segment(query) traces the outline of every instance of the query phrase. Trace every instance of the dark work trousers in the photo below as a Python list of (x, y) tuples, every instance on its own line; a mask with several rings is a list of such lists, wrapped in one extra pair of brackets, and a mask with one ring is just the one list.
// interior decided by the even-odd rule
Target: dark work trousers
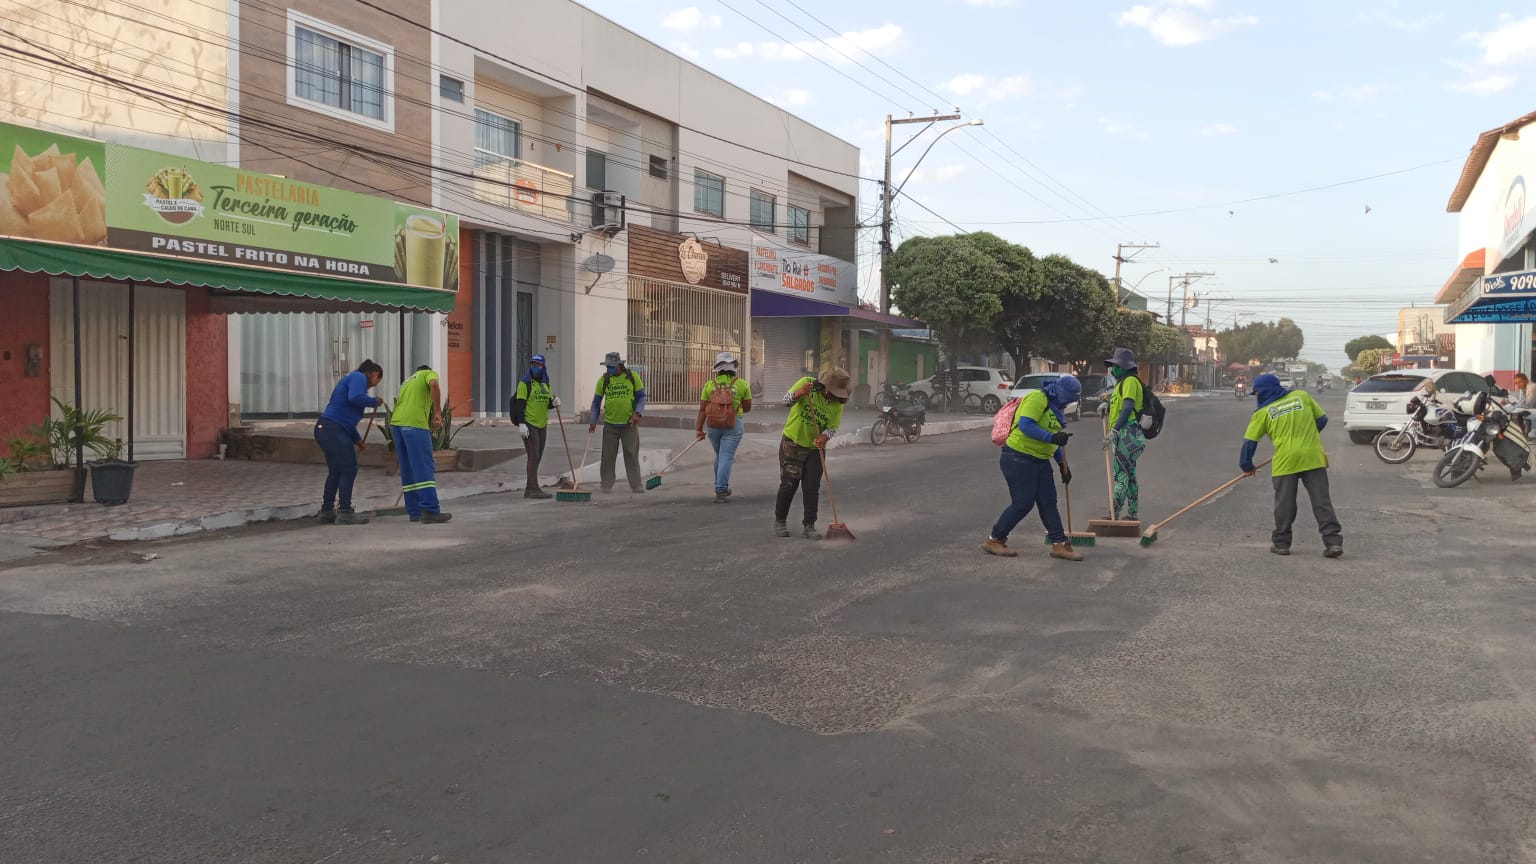
[(1064, 543), (1068, 541), (1057, 505), (1057, 495), (1051, 460), (1034, 457), (1004, 445), (1000, 459), (1000, 467), (1009, 490), (1011, 502), (1001, 515), (991, 531), (991, 538), (1005, 542), (1012, 530), (1034, 509), (1038, 508), (1040, 517), (1052, 543)]
[(786, 523), (796, 491), (801, 492), (803, 500), (803, 526), (813, 526), (817, 520), (819, 509), (819, 489), (823, 473), (821, 457), (816, 447), (802, 447), (787, 438), (782, 438), (779, 456), (781, 479), (775, 506), (775, 523)]
[(1299, 473), (1272, 477), (1275, 494), (1275, 529), (1272, 535), (1273, 545), (1288, 547), (1292, 541), (1292, 527), (1297, 515), (1298, 486), (1305, 486), (1325, 546), (1343, 546), (1342, 530), (1330, 498), (1329, 480), (1326, 468), (1319, 468)]
[(539, 467), (547, 445), (547, 428), (528, 425), (529, 437), (524, 439), (527, 459), (527, 477), (525, 491), (537, 490), (540, 488), (537, 475)]
[(356, 445), (348, 429), (342, 424), (322, 416), (314, 426), (314, 437), (324, 453), (328, 470), (324, 488), (322, 511), (333, 511), (339, 497), (341, 511), (349, 512), (354, 508), (352, 500), (354, 485), (359, 469)]
[(617, 425), (604, 423), (603, 430), (600, 473), (602, 490), (611, 491), (616, 482), (616, 461), (621, 447), (624, 460), (627, 479), (632, 490), (642, 490), (644, 486), (639, 455), (639, 427), (633, 424)]

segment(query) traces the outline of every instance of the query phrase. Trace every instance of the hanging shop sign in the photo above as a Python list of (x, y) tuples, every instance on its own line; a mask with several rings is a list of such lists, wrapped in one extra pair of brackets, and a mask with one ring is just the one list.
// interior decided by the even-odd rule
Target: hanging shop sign
[(858, 304), (856, 270), (852, 263), (829, 256), (814, 254), (760, 235), (754, 235), (751, 276), (751, 289), (808, 297), (825, 302), (853, 306)]
[(458, 217), (379, 198), (166, 154), (0, 123), (0, 235), (295, 271), (308, 274), (457, 290), (459, 270)]

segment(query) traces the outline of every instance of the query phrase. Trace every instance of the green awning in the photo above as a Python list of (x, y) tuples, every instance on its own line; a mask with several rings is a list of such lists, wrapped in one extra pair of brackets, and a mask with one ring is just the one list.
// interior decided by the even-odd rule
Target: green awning
[(30, 273), (154, 284), (209, 287), (216, 297), (230, 300), (223, 311), (342, 311), (395, 309), (429, 312), (452, 312), (457, 293), (447, 290), (324, 276), (185, 258), (0, 237), (0, 271), (17, 270)]

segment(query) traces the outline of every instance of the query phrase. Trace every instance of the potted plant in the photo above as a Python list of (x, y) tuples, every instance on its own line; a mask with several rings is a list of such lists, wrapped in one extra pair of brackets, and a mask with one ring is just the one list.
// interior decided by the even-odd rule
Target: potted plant
[(26, 435), (14, 437), (7, 442), (8, 456), (0, 461), (0, 506), (17, 506), (60, 503), (84, 500), (85, 468), (77, 463), (76, 456), (80, 448), (102, 455), (112, 444), (102, 433), (106, 426), (121, 419), (117, 415), (102, 411), (79, 411), (54, 397), (58, 417), (50, 417), (30, 429)]
[(130, 497), (137, 462), (122, 460), (123, 444), (122, 439), (115, 439), (100, 451), (103, 458), (90, 463), (90, 474), (93, 496), (96, 502), (105, 505), (115, 505), (127, 503)]

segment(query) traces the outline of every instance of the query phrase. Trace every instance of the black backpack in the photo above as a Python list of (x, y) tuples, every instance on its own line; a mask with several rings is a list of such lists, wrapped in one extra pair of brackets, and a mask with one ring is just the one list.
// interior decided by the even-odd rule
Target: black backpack
[(1154, 391), (1144, 386), (1144, 407), (1139, 420), (1143, 429), (1144, 437), (1149, 440), (1154, 439), (1159, 435), (1164, 425), (1165, 413), (1165, 407)]

